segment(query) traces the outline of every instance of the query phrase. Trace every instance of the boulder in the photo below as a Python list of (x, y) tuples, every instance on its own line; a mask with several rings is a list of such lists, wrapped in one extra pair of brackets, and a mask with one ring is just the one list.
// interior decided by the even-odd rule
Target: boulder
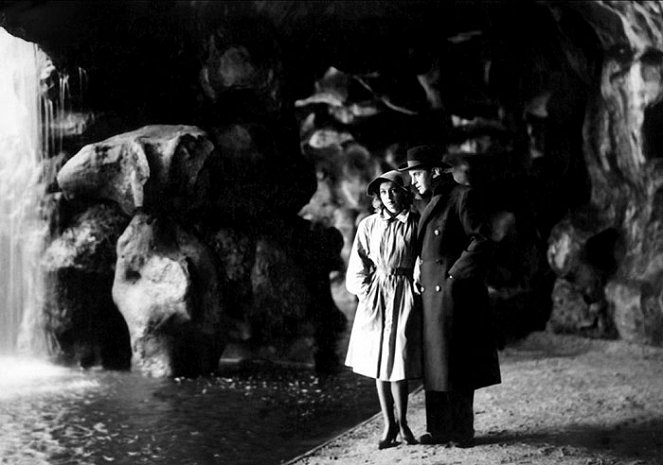
[(115, 201), (126, 214), (131, 215), (139, 208), (157, 211), (172, 211), (186, 213), (203, 205), (208, 194), (209, 174), (205, 168), (214, 148), (202, 130), (192, 126), (173, 126), (158, 125), (143, 127), (137, 130), (115, 136), (101, 142), (86, 145), (61, 168), (57, 177), (58, 184), (68, 198), (83, 197)]
[(139, 213), (133, 219), (117, 243), (117, 262), (112, 292), (113, 299), (124, 317), (130, 332), (133, 365), (143, 373), (157, 377), (205, 374), (215, 370), (224, 347), (225, 340), (216, 270), (209, 249), (192, 234), (186, 231), (180, 226), (165, 219)]
[(45, 275), (45, 286), (44, 311), (46, 323), (46, 332), (54, 351), (53, 356), (64, 363), (76, 363), (82, 366), (101, 365), (107, 368), (128, 368), (130, 364), (129, 334), (125, 322), (112, 301), (113, 270), (116, 261), (115, 242), (130, 220), (112, 205), (96, 205), (74, 217), (71, 223), (48, 246), (40, 262)]
[(605, 300), (589, 303), (581, 291), (577, 289), (567, 280), (558, 277), (552, 292), (553, 309), (548, 324), (548, 329), (554, 332), (563, 333), (579, 334), (590, 337), (613, 338), (617, 335), (613, 321), (613, 316), (608, 307)]
[(549, 245), (547, 254), (548, 262), (554, 272), (560, 277), (572, 282), (578, 291), (582, 293), (589, 303), (602, 300), (603, 296), (603, 287), (608, 276), (615, 271), (618, 239), (616, 231), (611, 228), (600, 231), (600, 220), (589, 222), (577, 214), (554, 226), (549, 238)]
[(651, 282), (636, 280), (616, 279), (611, 281), (606, 288), (606, 296), (614, 317), (614, 324), (619, 335), (622, 339), (636, 343), (663, 346), (663, 311), (661, 307), (661, 299), (660, 276), (655, 281)]

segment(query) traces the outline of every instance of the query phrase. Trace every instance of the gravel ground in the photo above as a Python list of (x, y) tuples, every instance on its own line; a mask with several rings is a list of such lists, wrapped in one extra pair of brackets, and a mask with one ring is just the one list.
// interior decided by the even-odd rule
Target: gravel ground
[[(469, 449), (446, 448), (438, 445), (431, 446), (398, 444), (394, 447), (378, 451), (377, 440), (382, 428), (380, 418), (375, 416), (317, 448), (287, 463), (291, 465), (426, 464), (434, 465), (469, 464), (655, 465), (663, 465), (663, 349), (641, 347), (618, 341), (601, 341), (541, 333), (535, 333), (519, 344), (509, 347), (501, 353), (503, 383), (477, 391), (475, 405), (476, 447)], [(416, 436), (425, 429), (424, 395), (420, 390), (410, 396), (409, 424)]]

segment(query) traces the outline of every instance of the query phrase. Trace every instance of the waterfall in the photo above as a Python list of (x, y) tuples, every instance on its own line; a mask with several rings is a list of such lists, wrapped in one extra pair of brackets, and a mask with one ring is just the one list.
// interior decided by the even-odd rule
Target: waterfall
[(44, 97), (45, 92), (41, 87), (44, 75), (52, 66), (48, 57), (36, 45), (12, 36), (0, 27), (0, 127), (0, 354), (15, 354), (18, 350), (35, 353), (46, 348), (39, 336), (39, 328), (32, 327), (40, 324), (43, 294), (43, 281), (38, 264), (39, 257), (42, 252), (46, 233), (46, 223), (39, 218), (39, 203), (43, 196), (42, 161), (48, 154), (51, 145), (50, 122), (53, 117), (52, 102)]

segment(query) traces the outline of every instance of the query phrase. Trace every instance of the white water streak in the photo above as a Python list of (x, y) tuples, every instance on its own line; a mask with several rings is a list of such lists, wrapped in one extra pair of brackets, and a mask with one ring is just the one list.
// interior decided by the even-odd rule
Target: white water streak
[(35, 45), (12, 36), (0, 27), (0, 123), (0, 353), (14, 353), (17, 349), (21, 321), (33, 320), (42, 309), (43, 281), (38, 265), (38, 259), (43, 247), (45, 225), (38, 218), (38, 208), (43, 189), (40, 185), (41, 163), (50, 146), (48, 130), (53, 111), (43, 104), (51, 102), (41, 97), (40, 78), (47, 67), (52, 66), (47, 56)]

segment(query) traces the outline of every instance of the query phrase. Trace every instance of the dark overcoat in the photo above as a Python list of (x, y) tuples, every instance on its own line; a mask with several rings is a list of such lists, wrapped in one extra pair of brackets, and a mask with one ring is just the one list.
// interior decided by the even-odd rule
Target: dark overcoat
[(420, 279), (423, 310), (423, 347), (424, 389), (435, 391), (450, 391), (471, 390), (500, 383), (500, 371), (496, 345), (489, 310), (487, 289), (484, 281), (493, 246), (485, 231), (485, 223), (480, 201), (474, 189), (455, 183), (450, 175), (445, 174), (435, 188), (432, 197), (424, 209), (418, 226), (417, 241), (419, 256), (421, 260)]

